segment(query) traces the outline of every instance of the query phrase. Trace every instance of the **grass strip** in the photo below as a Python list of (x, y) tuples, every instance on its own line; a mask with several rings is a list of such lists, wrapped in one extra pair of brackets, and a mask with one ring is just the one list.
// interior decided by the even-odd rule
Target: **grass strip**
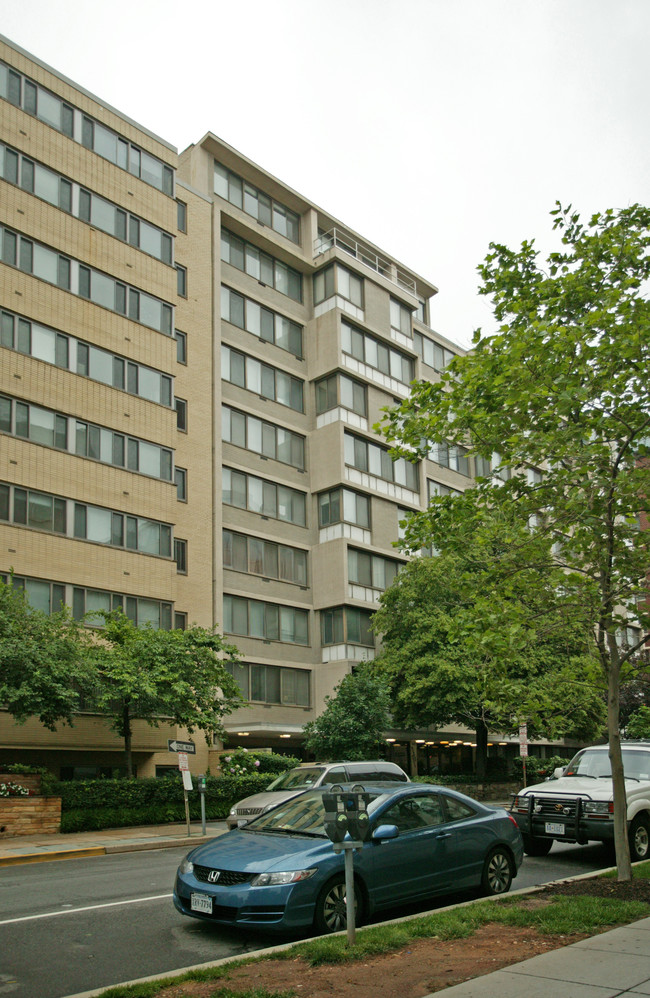
[[(613, 925), (628, 923), (648, 916), (650, 907), (646, 902), (605, 897), (551, 895), (547, 904), (532, 907), (529, 902), (537, 896), (533, 893), (519, 896), (507, 896), (494, 901), (481, 900), (445, 911), (434, 912), (393, 924), (382, 924), (357, 931), (355, 946), (349, 947), (345, 936), (324, 936), (271, 954), (239, 959), (218, 967), (197, 969), (178, 976), (126, 986), (117, 986), (102, 992), (102, 998), (155, 998), (167, 987), (180, 985), (185, 981), (224, 981), (236, 966), (269, 960), (302, 958), (313, 967), (325, 964), (347, 963), (398, 950), (421, 938), (448, 940), (470, 937), (483, 925), (495, 924), (534, 928), (541, 934), (551, 935), (596, 934)], [(212, 998), (293, 998), (293, 991), (268, 991), (263, 988), (245, 992), (229, 990), (227, 986), (214, 991)], [(635, 865), (634, 878), (650, 878), (650, 862)]]

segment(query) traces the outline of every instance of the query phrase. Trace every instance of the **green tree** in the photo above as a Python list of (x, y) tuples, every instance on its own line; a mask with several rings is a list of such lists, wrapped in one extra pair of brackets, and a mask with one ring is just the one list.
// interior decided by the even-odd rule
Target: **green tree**
[(643, 705), (630, 718), (626, 730), (627, 736), (632, 739), (650, 739), (650, 707)]
[(20, 724), (31, 716), (36, 716), (49, 730), (55, 730), (58, 722), (71, 724), (79, 703), (79, 685), (84, 679), (86, 671), (82, 630), (65, 608), (50, 615), (31, 607), (24, 591), (0, 580), (0, 702)]
[[(399, 573), (392, 586), (383, 593), (372, 628), (382, 636), (382, 650), (372, 668), (388, 679), (392, 690), (393, 716), (399, 726), (462, 724), (476, 731), (476, 775), (485, 777), (489, 731), (515, 732), (521, 720), (528, 722), (530, 737), (592, 737), (603, 729), (605, 718), (602, 698), (590, 677), (589, 643), (580, 644), (573, 628), (564, 626), (552, 633), (530, 621), (526, 604), (518, 607), (522, 623), (516, 625), (519, 654), (513, 655), (513, 635), (490, 634), (488, 642), (473, 628), (477, 611), (482, 613), (486, 575), (474, 550), (472, 566), (452, 552), (412, 560)], [(507, 595), (511, 604), (517, 595), (512, 590)], [(491, 600), (490, 613), (496, 609)]]
[(120, 610), (102, 614), (105, 624), (87, 655), (93, 679), (87, 693), (98, 710), (112, 718), (111, 726), (124, 741), (127, 776), (132, 776), (132, 724), (135, 719), (143, 720), (153, 727), (167, 720), (184, 727), (191, 733), (197, 728), (207, 735), (223, 733), (222, 717), (241, 705), (241, 696), (236, 682), (223, 665), (224, 660), (237, 661), (237, 648), (225, 643), (218, 633), (197, 626), (184, 630), (155, 630), (150, 627), (136, 627)]
[[(650, 633), (650, 606), (647, 600), (648, 536), (639, 529), (639, 513), (646, 510), (650, 487), (649, 437), (650, 431), (650, 307), (647, 290), (650, 273), (650, 210), (639, 205), (595, 215), (584, 225), (577, 213), (558, 205), (553, 214), (562, 245), (541, 265), (533, 242), (524, 242), (517, 252), (495, 243), (480, 269), (483, 293), (491, 298), (499, 329), (493, 336), (475, 332), (473, 352), (453, 361), (439, 383), (417, 383), (408, 400), (386, 415), (381, 429), (398, 454), (412, 458), (447, 453), (449, 447), (468, 446), (481, 463), (485, 476), (461, 496), (436, 497), (424, 514), (413, 517), (406, 538), (413, 549), (431, 541), (441, 550), (453, 549), (462, 555), (467, 536), (482, 538), (497, 522), (530, 526), (526, 537), (520, 530), (508, 556), (493, 560), (489, 587), (499, 605), (498, 629), (511, 632), (507, 601), (499, 596), (517, 573), (532, 593), (543, 583), (547, 604), (543, 613), (569, 616), (594, 635), (603, 686), (607, 690), (608, 731), (614, 788), (614, 825), (619, 879), (631, 879), (619, 723), (620, 684), (636, 673), (637, 654)], [(626, 643), (621, 638), (631, 621), (640, 627), (637, 637)], [(486, 626), (485, 615), (477, 614), (476, 629)]]
[(332, 761), (373, 759), (384, 742), (384, 732), (391, 726), (390, 711), (390, 696), (387, 683), (381, 677), (373, 676), (367, 667), (362, 666), (343, 678), (335, 688), (333, 696), (326, 696), (324, 711), (314, 720), (304, 726), (305, 748), (321, 759)]

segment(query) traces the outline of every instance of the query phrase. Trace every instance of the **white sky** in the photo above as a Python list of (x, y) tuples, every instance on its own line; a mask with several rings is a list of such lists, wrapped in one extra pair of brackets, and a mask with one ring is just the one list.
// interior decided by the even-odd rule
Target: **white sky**
[(494, 328), (488, 302), (477, 296), (477, 268), (493, 239), (515, 247), (532, 236), (545, 251), (551, 242), (549, 213), (556, 199), (573, 205), (583, 214), (649, 200), (650, 0), (273, 0), (249, 0), (240, 4), (215, 0), (0, 0), (0, 33), (180, 149), (211, 131), (440, 288), (431, 305), (431, 326), (466, 347), (475, 327)]

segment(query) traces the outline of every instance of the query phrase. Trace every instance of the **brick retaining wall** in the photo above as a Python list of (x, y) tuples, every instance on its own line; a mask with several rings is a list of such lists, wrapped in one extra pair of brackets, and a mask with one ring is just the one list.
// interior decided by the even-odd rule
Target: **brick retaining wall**
[(61, 797), (28, 796), (0, 798), (0, 840), (4, 837), (51, 833), (60, 832), (61, 814)]

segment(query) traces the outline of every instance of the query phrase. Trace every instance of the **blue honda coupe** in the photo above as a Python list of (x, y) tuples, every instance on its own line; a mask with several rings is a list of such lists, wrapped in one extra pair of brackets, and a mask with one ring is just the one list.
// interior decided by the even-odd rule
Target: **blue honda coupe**
[[(336, 853), (326, 833), (323, 791), (312, 789), (241, 826), (193, 849), (178, 867), (173, 896), (175, 906), (182, 914), (218, 923), (285, 932), (313, 926), (317, 932), (326, 933), (346, 929), (346, 903), (343, 853)], [(490, 895), (507, 892), (523, 860), (522, 838), (516, 823), (504, 809), (487, 806), (446, 788), (415, 783), (364, 786), (369, 795), (370, 837), (354, 855), (357, 924), (378, 910), (444, 893), (478, 887)]]

